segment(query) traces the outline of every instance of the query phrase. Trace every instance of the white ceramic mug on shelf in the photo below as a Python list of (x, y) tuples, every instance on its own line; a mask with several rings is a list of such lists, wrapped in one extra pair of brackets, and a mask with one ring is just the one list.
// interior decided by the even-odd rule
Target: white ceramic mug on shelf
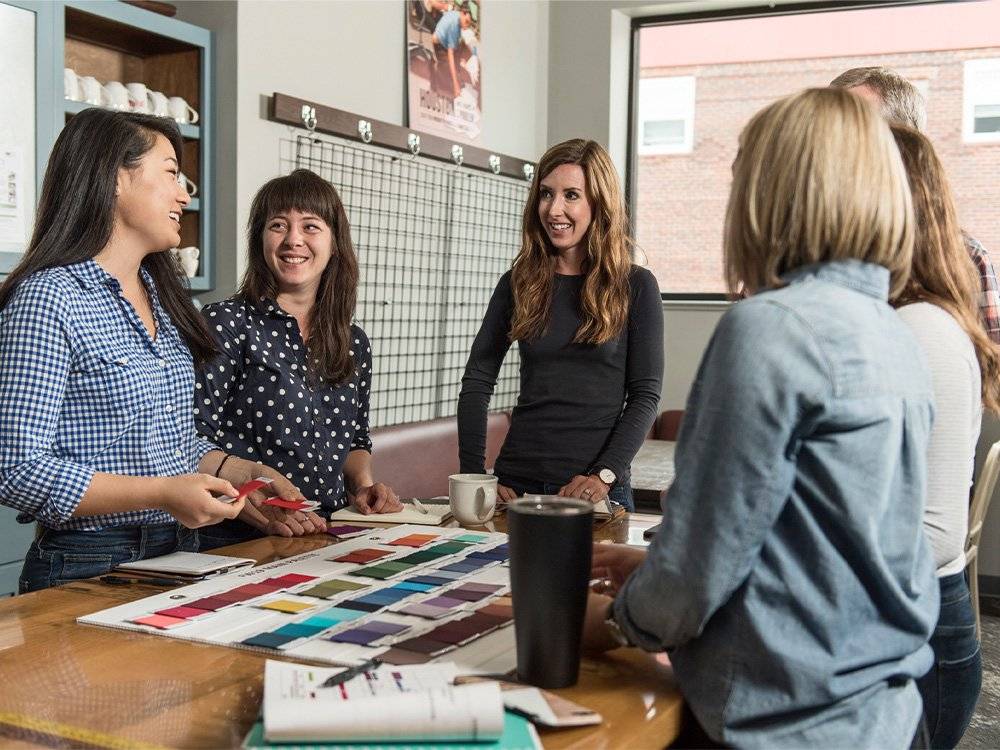
[(72, 68), (64, 68), (64, 97), (68, 100), (77, 101), (81, 101), (84, 99), (80, 83), (80, 79)]
[(191, 197), (195, 197), (198, 192), (198, 185), (188, 178), (181, 172), (178, 176), (178, 182), (186, 191)]
[(147, 113), (151, 112), (150, 101), (150, 92), (144, 83), (138, 82), (126, 83), (130, 108), (133, 112)]
[(78, 77), (78, 82), (82, 100), (90, 104), (98, 106), (102, 106), (108, 102), (108, 95), (105, 89), (95, 77), (91, 76)]
[(182, 248), (173, 248), (171, 251), (176, 257), (187, 278), (192, 278), (198, 274), (200, 251), (198, 247), (192, 246)]
[(482, 525), (492, 518), (495, 511), (497, 495), (497, 477), (485, 474), (456, 474), (449, 476), (449, 503), (452, 514), (459, 523), (465, 526)]
[(166, 117), (170, 115), (168, 103), (168, 98), (162, 92), (156, 91), (149, 91), (149, 112), (155, 116)]
[(130, 109), (130, 98), (128, 90), (125, 85), (118, 81), (110, 81), (103, 87), (108, 96), (108, 107), (115, 110), (126, 111)]
[(175, 96), (168, 99), (168, 107), (169, 115), (177, 122), (183, 124), (188, 123), (193, 124), (198, 122), (199, 118), (198, 113), (181, 97)]

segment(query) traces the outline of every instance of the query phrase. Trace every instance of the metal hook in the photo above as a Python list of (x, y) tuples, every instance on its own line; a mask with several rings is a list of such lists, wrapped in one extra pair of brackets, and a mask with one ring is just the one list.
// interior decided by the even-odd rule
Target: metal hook
[(314, 132), (317, 124), (316, 108), (307, 104), (303, 104), (301, 110), (301, 116), (304, 126), (310, 133)]
[(531, 164), (524, 164), (522, 168), (523, 175), (526, 180), (531, 181), (534, 175), (534, 166)]
[(361, 138), (364, 143), (372, 143), (373, 135), (372, 125), (370, 121), (364, 120), (358, 120), (358, 132)]
[(457, 166), (461, 166), (464, 161), (464, 154), (463, 147), (457, 144), (453, 144), (451, 149), (451, 153), (452, 159)]
[(489, 164), (491, 171), (495, 174), (500, 174), (501, 170), (501, 157), (495, 154), (491, 154), (489, 157)]
[(419, 134), (413, 133), (408, 133), (407, 142), (410, 153), (415, 157), (420, 153), (421, 147), (421, 139)]

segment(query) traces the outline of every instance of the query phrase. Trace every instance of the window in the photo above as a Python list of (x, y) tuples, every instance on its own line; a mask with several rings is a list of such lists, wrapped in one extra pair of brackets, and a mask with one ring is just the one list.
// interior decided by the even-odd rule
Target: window
[(693, 76), (672, 76), (668, 77), (642, 78), (639, 83), (638, 153), (645, 155), (691, 153), (693, 146), (693, 133), (695, 102), (695, 80)]
[[(870, 6), (832, 1), (809, 3), (809, 11), (782, 12), (781, 2), (768, 12), (734, 9), (634, 19), (633, 81), (629, 197), (639, 255), (657, 278), (664, 298), (681, 300), (722, 299), (726, 291), (723, 273), (723, 227), (739, 133), (755, 113), (777, 99), (809, 87), (823, 87), (849, 68), (886, 65), (914, 83), (928, 107), (926, 132), (950, 173), (962, 226), (996, 255), (1000, 250), (1000, 181), (989, 178), (1000, 172), (1000, 33), (1000, 1), (953, 3), (872, 2)], [(958, 88), (965, 77), (964, 97)]]
[(963, 108), (963, 137), (966, 142), (1000, 142), (1000, 58), (965, 60), (964, 67)]

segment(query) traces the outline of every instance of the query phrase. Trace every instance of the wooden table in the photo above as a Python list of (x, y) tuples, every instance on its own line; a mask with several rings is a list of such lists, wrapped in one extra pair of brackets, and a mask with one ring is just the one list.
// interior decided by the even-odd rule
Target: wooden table
[(631, 466), (631, 484), (637, 509), (659, 512), (662, 501), (674, 478), (674, 457), (676, 442), (663, 440), (646, 439), (633, 460)]
[[(15, 597), (0, 603), (0, 745), (7, 747), (130, 747), (219, 748), (239, 746), (260, 709), (264, 656), (247, 651), (187, 642), (145, 634), (79, 625), (74, 618), (162, 591), (160, 587), (142, 585), (114, 586), (91, 580)], [(673, 682), (671, 669), (664, 659), (632, 649), (620, 649), (601, 657), (583, 659), (578, 685), (557, 692), (603, 714), (604, 723), (596, 727), (542, 732), (545, 748), (662, 748), (674, 739), (679, 731), (682, 700)], [(315, 536), (296, 539), (267, 538), (226, 548), (220, 552), (270, 562), (333, 543), (330, 537)], [(616, 519), (595, 530), (595, 538), (642, 544), (642, 530), (660, 519), (636, 514)], [(506, 530), (502, 515), (489, 524), (496, 530)]]

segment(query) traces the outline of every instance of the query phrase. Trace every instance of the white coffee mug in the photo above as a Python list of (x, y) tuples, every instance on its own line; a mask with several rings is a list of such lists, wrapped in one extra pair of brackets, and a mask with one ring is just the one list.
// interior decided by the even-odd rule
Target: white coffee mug
[(116, 110), (126, 111), (130, 109), (130, 100), (129, 93), (125, 85), (117, 81), (110, 81), (103, 87), (107, 95), (109, 108)]
[(168, 98), (162, 92), (156, 91), (149, 91), (149, 112), (154, 115), (161, 117), (168, 117), (169, 113)]
[(491, 519), (495, 513), (497, 494), (497, 477), (485, 474), (456, 474), (449, 476), (449, 503), (452, 514), (459, 523), (465, 526), (482, 525)]
[(72, 68), (64, 68), (64, 97), (69, 100), (75, 101), (79, 101), (83, 100), (83, 95), (80, 84), (80, 79)]
[(199, 248), (194, 246), (190, 246), (183, 248), (173, 248), (171, 251), (177, 258), (185, 274), (189, 278), (193, 278), (198, 272), (200, 252)]
[(177, 123), (189, 123), (193, 124), (198, 122), (199, 116), (197, 112), (181, 97), (176, 96), (168, 98), (168, 108), (169, 114)]
[(150, 113), (150, 92), (144, 83), (138, 82), (131, 82), (126, 85), (129, 101), (130, 109), (135, 112), (146, 113)]
[(83, 101), (93, 105), (101, 106), (108, 103), (108, 95), (105, 89), (95, 77), (91, 76), (78, 77), (78, 81)]
[(189, 196), (193, 197), (197, 195), (198, 189), (198, 185), (188, 178), (181, 172), (178, 176), (178, 183), (188, 192)]

